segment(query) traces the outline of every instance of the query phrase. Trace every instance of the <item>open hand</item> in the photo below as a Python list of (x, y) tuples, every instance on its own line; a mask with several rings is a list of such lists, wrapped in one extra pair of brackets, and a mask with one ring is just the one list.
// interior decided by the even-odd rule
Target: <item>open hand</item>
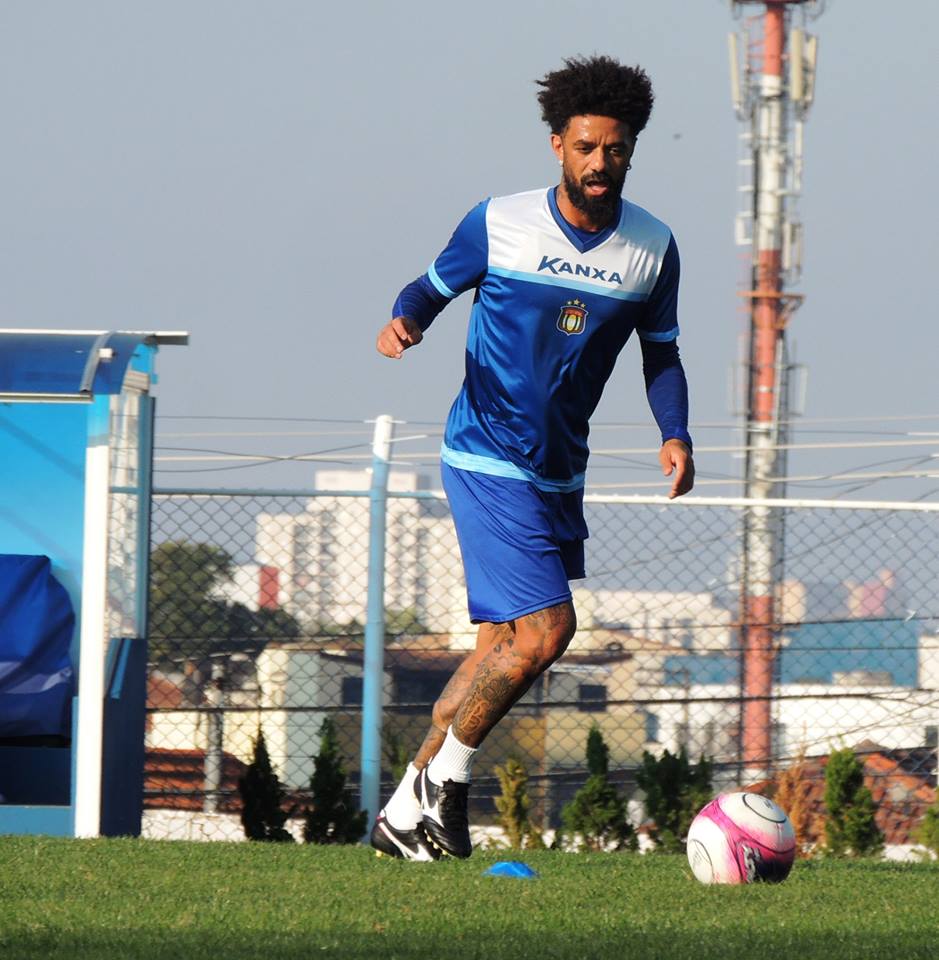
[(673, 499), (690, 491), (694, 484), (695, 469), (691, 451), (685, 443), (677, 439), (670, 439), (663, 444), (659, 454), (659, 458), (663, 473), (666, 477), (671, 475), (674, 470), (675, 476), (671, 489), (668, 495), (669, 499)]

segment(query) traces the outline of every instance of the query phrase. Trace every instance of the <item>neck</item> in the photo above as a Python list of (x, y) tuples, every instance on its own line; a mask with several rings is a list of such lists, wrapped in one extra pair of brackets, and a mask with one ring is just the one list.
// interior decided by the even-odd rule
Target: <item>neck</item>
[(579, 229), (595, 232), (599, 232), (609, 226), (614, 216), (614, 211), (601, 220), (594, 217), (579, 209), (572, 203), (562, 180), (556, 188), (556, 198), (558, 209), (567, 221)]

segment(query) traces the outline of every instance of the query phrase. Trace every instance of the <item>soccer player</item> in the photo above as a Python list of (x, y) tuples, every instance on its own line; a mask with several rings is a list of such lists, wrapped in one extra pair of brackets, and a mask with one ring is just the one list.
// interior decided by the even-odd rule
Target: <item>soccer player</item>
[(463, 385), (450, 411), (441, 450), (442, 477), (461, 547), (471, 621), (479, 625), (476, 647), (451, 677), (433, 708), (431, 727), (401, 783), (375, 822), (370, 841), (381, 853), (412, 860), (437, 859), (442, 852), (463, 859), (472, 853), (467, 811), (471, 764), (482, 740), (539, 676), (566, 651), (576, 625), (569, 580), (585, 577), (583, 495), (589, 421), (618, 355), (634, 330), (640, 339), (647, 396), (663, 440), (659, 458), (665, 477), (674, 474), (669, 496), (678, 497), (692, 489), (694, 473), (688, 417), (687, 385), (676, 342), (679, 256), (670, 228), (620, 195), (639, 135), (650, 115), (654, 95), (647, 73), (604, 56), (572, 59), (540, 81), (538, 97), (562, 175), (559, 185), (482, 201), (467, 214), (428, 271), (401, 291), (377, 340), (378, 352), (395, 359), (419, 342), (438, 313), (459, 294), (474, 289)]

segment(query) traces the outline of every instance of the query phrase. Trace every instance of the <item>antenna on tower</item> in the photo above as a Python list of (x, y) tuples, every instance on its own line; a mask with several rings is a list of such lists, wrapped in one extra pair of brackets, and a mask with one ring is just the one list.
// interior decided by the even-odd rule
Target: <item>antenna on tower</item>
[(797, 115), (802, 118), (813, 103), (814, 94), (818, 44), (816, 35), (808, 34), (803, 28), (795, 27), (791, 30), (789, 45), (789, 94)]
[(805, 43), (805, 54), (804, 65), (805, 73), (803, 106), (807, 110), (814, 100), (816, 70), (818, 46), (818, 38), (814, 35), (807, 35)]
[(731, 95), (734, 108), (738, 118), (742, 118), (743, 104), (743, 95), (741, 87), (740, 76), (738, 42), (738, 34), (731, 32), (728, 36), (728, 45), (730, 72)]
[(789, 49), (789, 93), (793, 102), (800, 105), (804, 103), (805, 93), (804, 79), (805, 75), (805, 58), (804, 31), (798, 27), (791, 29)]

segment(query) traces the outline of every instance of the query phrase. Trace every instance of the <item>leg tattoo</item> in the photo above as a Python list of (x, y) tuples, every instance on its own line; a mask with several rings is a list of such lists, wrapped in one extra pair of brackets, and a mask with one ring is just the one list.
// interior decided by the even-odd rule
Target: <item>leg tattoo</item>
[(537, 677), (561, 655), (573, 635), (576, 624), (572, 605), (567, 602), (531, 614), (514, 621), (512, 638), (494, 644), (478, 666), (463, 700), (452, 721), (454, 733), (461, 742), (477, 748), (489, 732), (519, 698), (526, 692)]
[(465, 698), (481, 660), (490, 650), (511, 647), (514, 637), (512, 626), (507, 623), (484, 623), (479, 626), (476, 650), (460, 666), (451, 677), (433, 707), (431, 724), (414, 760), (415, 766), (420, 770), (436, 755), (444, 741), (448, 729)]

